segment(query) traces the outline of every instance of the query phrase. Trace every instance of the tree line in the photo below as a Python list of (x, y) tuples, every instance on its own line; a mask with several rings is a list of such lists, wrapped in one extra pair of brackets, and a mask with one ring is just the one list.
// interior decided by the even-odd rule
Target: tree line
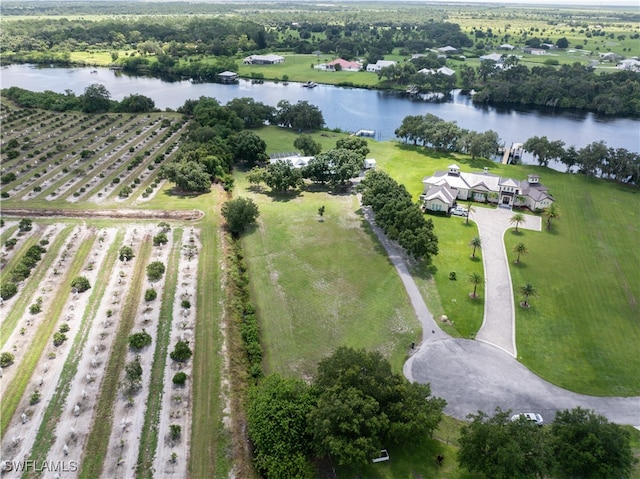
[[(588, 110), (607, 115), (623, 115), (640, 116), (640, 72), (626, 71), (618, 71), (611, 73), (597, 73), (592, 69), (578, 63), (571, 65), (563, 65), (558, 68), (551, 66), (537, 66), (530, 68), (524, 65), (507, 63), (505, 68), (490, 60), (485, 60), (474, 73), (466, 69), (461, 75), (464, 88), (477, 89), (472, 99), (475, 103), (531, 105), (554, 108), (567, 108)], [(517, 62), (514, 56), (513, 63)]]
[(280, 102), (276, 108), (257, 102), (250, 98), (235, 98), (223, 106), (215, 98), (202, 97), (198, 100), (188, 100), (177, 110), (191, 119), (189, 130), (173, 162), (165, 165), (161, 168), (161, 175), (176, 184), (181, 190), (191, 192), (204, 192), (209, 191), (212, 181), (222, 182), (227, 190), (233, 187), (233, 179), (230, 174), (232, 166), (236, 162), (252, 165), (264, 163), (268, 158), (266, 151), (266, 142), (248, 128), (260, 127), (267, 123), (302, 129), (320, 129), (324, 124), (324, 119), (318, 108), (303, 100), (293, 105), (288, 102)]
[(474, 159), (478, 157), (490, 157), (496, 154), (501, 146), (501, 141), (497, 133), (491, 130), (480, 133), (459, 127), (455, 121), (448, 122), (432, 114), (424, 115), (410, 115), (404, 118), (400, 126), (395, 131), (395, 135), (402, 140), (444, 151), (467, 153)]
[[(545, 136), (535, 136), (528, 139), (523, 145), (523, 149), (533, 154), (540, 166), (548, 166), (550, 161), (557, 160), (566, 166), (568, 172), (573, 171), (582, 174), (609, 179), (622, 183), (636, 185), (640, 185), (640, 155), (623, 148), (610, 148), (602, 141), (595, 141), (580, 149), (573, 146), (565, 147), (565, 142), (561, 140), (550, 140)], [(455, 121), (446, 121), (432, 114), (405, 117), (395, 132), (396, 136), (404, 141), (442, 151), (466, 153), (472, 156), (489, 158), (495, 155), (503, 145), (497, 134), (491, 130), (481, 133), (464, 129), (458, 126)]]
[(434, 232), (434, 226), (431, 219), (426, 219), (418, 204), (414, 203), (411, 196), (403, 185), (399, 184), (384, 172), (373, 170), (368, 172), (356, 188), (362, 195), (362, 204), (371, 207), (375, 217), (375, 222), (385, 233), (389, 239), (397, 241), (407, 253), (417, 259), (423, 259), (427, 264), (431, 262), (432, 256), (438, 255), (438, 239)]
[(540, 137), (534, 136), (526, 141), (523, 146), (524, 150), (532, 153), (540, 166), (547, 166), (550, 160), (557, 160), (566, 166), (568, 172), (575, 168), (578, 173), (590, 176), (595, 176), (637, 186), (640, 182), (640, 154), (629, 151), (624, 148), (609, 148), (604, 141), (595, 141), (582, 148), (577, 149), (573, 146), (565, 147), (565, 143), (560, 140), (551, 141), (545, 136)]
[(254, 446), (254, 462), (259, 472), (270, 479), (313, 477), (311, 459), (328, 458), (340, 465), (366, 465), (386, 447), (403, 444), (416, 438), (429, 437), (438, 425), (446, 402), (442, 398), (432, 397), (429, 386), (409, 382), (400, 374), (392, 372), (389, 362), (379, 353), (340, 347), (331, 356), (319, 362), (317, 376), (311, 385), (297, 378), (285, 378), (277, 374), (269, 375), (250, 390), (247, 412), (249, 435)]
[(137, 94), (128, 95), (119, 102), (111, 99), (111, 93), (102, 84), (92, 84), (86, 87), (83, 94), (77, 95), (70, 90), (66, 90), (64, 94), (51, 91), (35, 92), (17, 87), (4, 88), (1, 92), (3, 96), (13, 101), (18, 105), (25, 108), (37, 108), (56, 111), (82, 111), (86, 113), (103, 113), (108, 112), (131, 113), (144, 113), (158, 111), (153, 100), (143, 95)]
[(630, 435), (625, 429), (590, 410), (579, 408), (558, 411), (550, 426), (542, 427), (524, 417), (511, 416), (511, 412), (498, 408), (492, 416), (480, 411), (469, 416), (470, 423), (461, 428), (459, 441), (460, 447), (457, 457), (459, 464), (467, 470), (498, 479), (520, 478), (563, 477), (581, 478), (628, 477), (636, 463), (630, 443)]

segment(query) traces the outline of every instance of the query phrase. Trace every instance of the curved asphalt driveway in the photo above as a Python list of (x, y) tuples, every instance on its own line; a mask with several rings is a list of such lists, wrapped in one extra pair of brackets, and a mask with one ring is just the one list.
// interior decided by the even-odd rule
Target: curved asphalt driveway
[[(477, 341), (453, 338), (440, 329), (428, 310), (400, 251), (374, 223), (372, 214), (367, 207), (362, 207), (363, 212), (397, 270), (423, 329), (423, 342), (404, 365), (403, 372), (410, 381), (430, 384), (433, 395), (447, 399), (445, 411), (448, 415), (461, 419), (480, 410), (490, 414), (498, 407), (516, 412), (539, 412), (547, 422), (552, 421), (557, 410), (570, 409), (579, 406), (593, 410), (614, 422), (640, 427), (640, 398), (595, 397), (577, 394), (558, 387), (538, 377), (515, 359), (515, 341), (513, 296), (503, 239), (504, 230), (509, 227), (510, 210), (477, 208), (471, 217), (478, 223), (481, 237), (486, 280), (485, 297), (485, 317)], [(501, 260), (507, 270), (507, 280), (492, 276), (501, 274), (499, 268), (492, 269)], [(528, 227), (535, 230), (537, 224), (527, 216)], [(497, 302), (492, 287), (496, 286), (500, 298)], [(494, 232), (487, 222), (496, 221)], [(503, 295), (507, 288), (509, 295)]]
[[(482, 244), (481, 248), (484, 269), (485, 287), (485, 303), (483, 324), (477, 334), (476, 339), (493, 345), (502, 349), (514, 357), (517, 357), (515, 338), (515, 320), (514, 299), (508, 259), (504, 243), (504, 234), (511, 225), (510, 219), (513, 215), (512, 209), (498, 208), (486, 208), (476, 207), (470, 214), (470, 218), (477, 224)], [(537, 231), (541, 231), (541, 218), (531, 215), (525, 215), (525, 221), (519, 224), (518, 229), (531, 229)]]

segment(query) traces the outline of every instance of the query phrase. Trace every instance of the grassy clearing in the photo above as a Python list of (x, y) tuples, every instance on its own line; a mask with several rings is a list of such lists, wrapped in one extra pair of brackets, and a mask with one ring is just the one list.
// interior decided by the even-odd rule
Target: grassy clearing
[(177, 283), (178, 272), (181, 249), (180, 248), (183, 231), (177, 228), (173, 230), (173, 247), (167, 267), (166, 277), (157, 329), (154, 355), (149, 385), (149, 390), (146, 402), (145, 417), (139, 444), (138, 465), (136, 472), (136, 477), (153, 477), (153, 459), (155, 455), (158, 441), (158, 431), (157, 427), (162, 406), (162, 398), (164, 386), (164, 375), (168, 352), (173, 314), (174, 299)]
[(92, 479), (100, 476), (108, 446), (112, 425), (112, 413), (119, 389), (118, 385), (120, 377), (120, 373), (124, 367), (128, 348), (128, 336), (135, 321), (137, 304), (146, 280), (145, 269), (151, 255), (152, 246), (151, 237), (145, 237), (132, 275), (132, 285), (122, 306), (122, 313), (118, 328), (104, 373), (93, 424), (86, 442), (85, 451), (79, 473), (79, 478)]
[[(65, 362), (55, 393), (47, 405), (34, 442), (30, 459), (35, 460), (46, 457), (56, 438), (52, 433), (59, 421), (68, 397), (72, 382), (75, 378), (80, 360), (89, 335), (91, 324), (95, 319), (96, 311), (107, 287), (108, 281), (99, 281), (92, 287), (92, 293), (82, 318), (79, 331), (75, 339)], [(116, 260), (118, 250), (124, 235), (124, 231), (119, 231), (116, 236), (107, 253), (102, 268), (106, 271), (111, 271)]]
[[(395, 370), (399, 371), (406, 357), (407, 346), (419, 338), (419, 327), (402, 285), (384, 251), (360, 214), (356, 196), (349, 194), (331, 194), (325, 191), (306, 191), (298, 195), (275, 195), (250, 191), (242, 174), (236, 174), (236, 196), (252, 197), (260, 207), (259, 225), (243, 236), (245, 255), (250, 268), (252, 295), (256, 302), (261, 323), (266, 371), (309, 377), (315, 374), (317, 362), (341, 345), (380, 351), (389, 358)], [(320, 221), (316, 211), (324, 204), (326, 208), (324, 220)]]
[(221, 265), (222, 257), (219, 227), (219, 218), (220, 196), (215, 189), (212, 193), (192, 199), (184, 198), (182, 204), (188, 208), (197, 207), (205, 211), (207, 217), (199, 224), (202, 249), (199, 254), (197, 300), (197, 316), (195, 334), (195, 349), (193, 359), (192, 384), (193, 390), (192, 426), (189, 461), (190, 477), (227, 478), (233, 459), (228, 455), (231, 441), (222, 423), (224, 403), (221, 394), (221, 376), (224, 358), (220, 352), (222, 348), (222, 338), (220, 332), (220, 322), (222, 318), (222, 278)]
[[(284, 54), (285, 62), (280, 64), (272, 65), (242, 65), (242, 58), (238, 62), (239, 68), (238, 73), (242, 76), (249, 77), (260, 74), (269, 79), (281, 80), (286, 76), (288, 80), (296, 82), (315, 81), (319, 83), (331, 84), (350, 83), (362, 87), (375, 87), (378, 83), (377, 74), (369, 72), (350, 72), (346, 71), (334, 72), (322, 71), (311, 67), (321, 63), (329, 62), (337, 57), (327, 54), (318, 56), (311, 54)], [(299, 85), (291, 85), (292, 88)]]
[(538, 289), (538, 298), (531, 298), (532, 307), (527, 309), (518, 308), (517, 344), (520, 360), (535, 372), (555, 383), (576, 391), (597, 395), (640, 395), (638, 380), (640, 361), (636, 346), (640, 343), (639, 305), (640, 295), (638, 246), (640, 239), (640, 210), (628, 206), (638, 203), (638, 190), (587, 178), (544, 172), (543, 181), (552, 187), (560, 206), (561, 217), (551, 232), (533, 233), (525, 230), (522, 235), (506, 233), (507, 252), (520, 240), (528, 246), (530, 253), (522, 259), (522, 263), (511, 267), (516, 299), (521, 300), (517, 288), (529, 281)]
[[(3, 436), (11, 420), (37, 365), (40, 361), (44, 350), (51, 339), (57, 321), (61, 314), (65, 304), (65, 297), (61, 295), (60, 300), (55, 302), (46, 319), (41, 322), (33, 340), (20, 363), (19, 369), (11, 383), (7, 386), (2, 399), (2, 417), (0, 423), (0, 431)], [(60, 281), (62, 285), (61, 294), (65, 291), (70, 292), (70, 283), (81, 271), (85, 260), (89, 254), (93, 242), (87, 240), (80, 245), (79, 249), (65, 275)]]

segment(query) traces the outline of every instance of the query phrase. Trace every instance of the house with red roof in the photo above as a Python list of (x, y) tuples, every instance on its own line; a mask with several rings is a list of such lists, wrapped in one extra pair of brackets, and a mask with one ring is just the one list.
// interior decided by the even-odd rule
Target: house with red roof
[(330, 62), (317, 65), (315, 68), (325, 71), (360, 71), (362, 68), (362, 64), (356, 61), (348, 61), (342, 58), (338, 58)]

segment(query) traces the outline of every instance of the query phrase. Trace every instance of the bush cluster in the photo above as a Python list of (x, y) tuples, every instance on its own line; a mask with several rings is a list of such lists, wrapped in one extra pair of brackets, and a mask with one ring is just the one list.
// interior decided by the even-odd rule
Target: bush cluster
[(23, 281), (30, 275), (31, 271), (36, 265), (46, 251), (44, 247), (40, 245), (32, 245), (25, 253), (18, 264), (13, 269), (9, 275), (11, 279), (0, 287), (0, 296), (4, 300), (9, 299), (17, 293), (17, 287), (16, 283)]
[(131, 349), (139, 350), (151, 344), (152, 338), (147, 332), (143, 330), (142, 332), (135, 333), (130, 335), (128, 339), (129, 345)]

